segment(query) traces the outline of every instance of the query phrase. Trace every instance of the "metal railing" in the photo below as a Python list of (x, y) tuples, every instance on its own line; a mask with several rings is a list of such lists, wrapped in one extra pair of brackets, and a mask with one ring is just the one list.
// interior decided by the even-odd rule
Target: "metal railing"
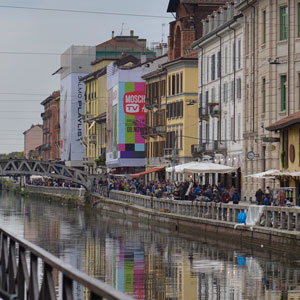
[[(58, 299), (57, 295), (62, 295), (61, 299), (66, 300), (75, 300), (73, 284), (77, 283), (86, 289), (86, 299), (129, 300), (133, 300), (132, 298), (122, 293), (115, 290), (108, 285), (74, 268), (46, 251), (24, 239), (19, 238), (5, 230), (0, 229), (1, 239), (0, 276), (0, 297), (5, 300), (8, 299), (28, 299), (32, 300), (45, 299)], [(60, 282), (57, 287), (53, 275), (59, 273), (57, 278), (61, 278)], [(42, 274), (40, 274), (39, 267), (42, 263)]]
[[(165, 212), (184, 216), (229, 222), (236, 222), (238, 214), (243, 210), (247, 210), (250, 205), (232, 204), (226, 204), (210, 202), (176, 200), (174, 200), (141, 195), (132, 193), (113, 190), (109, 192), (109, 198), (115, 200), (162, 212)], [(256, 226), (261, 227), (278, 229), (289, 232), (293, 231), (298, 233), (300, 230), (300, 208), (294, 207), (263, 206), (263, 212), (261, 217)]]

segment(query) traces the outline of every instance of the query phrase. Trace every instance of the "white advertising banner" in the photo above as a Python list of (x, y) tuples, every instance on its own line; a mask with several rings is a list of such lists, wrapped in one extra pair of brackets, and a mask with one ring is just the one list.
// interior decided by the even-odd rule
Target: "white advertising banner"
[(83, 166), (84, 147), (80, 140), (85, 136), (84, 124), (82, 116), (84, 113), (84, 104), (85, 100), (84, 98), (85, 88), (84, 83), (78, 81), (87, 74), (77, 73), (72, 73), (61, 80), (61, 101), (60, 114), (61, 136), (61, 160), (65, 161), (68, 166)]

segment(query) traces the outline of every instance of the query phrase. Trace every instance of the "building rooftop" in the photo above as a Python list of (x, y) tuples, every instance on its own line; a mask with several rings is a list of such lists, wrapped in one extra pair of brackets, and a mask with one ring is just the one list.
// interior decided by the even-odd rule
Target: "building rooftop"
[[(224, 4), (224, 0), (170, 0), (168, 6), (167, 12), (176, 12), (177, 10), (177, 8), (180, 3), (185, 4), (194, 4), (211, 5), (219, 5)], [(229, 0), (228, 2), (230, 2)]]
[(30, 128), (23, 132), (24, 136), (25, 135), (32, 129), (36, 127), (44, 128), (43, 127), (41, 124), (35, 124), (37, 125), (32, 124)]
[(60, 96), (60, 91), (58, 90), (59, 91), (55, 91), (49, 96), (44, 100), (41, 102), (41, 105), (45, 105), (46, 104), (50, 101)]
[(300, 123), (300, 110), (291, 115), (278, 121), (274, 123), (268, 127), (266, 129), (270, 131), (275, 131), (283, 129), (298, 123)]

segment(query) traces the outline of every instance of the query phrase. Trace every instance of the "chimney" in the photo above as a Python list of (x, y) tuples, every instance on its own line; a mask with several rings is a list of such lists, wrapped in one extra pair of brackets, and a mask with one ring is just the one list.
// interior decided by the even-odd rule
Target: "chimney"
[(134, 34), (134, 30), (130, 30), (130, 36), (132, 36), (133, 38)]
[(112, 31), (112, 38), (114, 38), (114, 33), (116, 32)]

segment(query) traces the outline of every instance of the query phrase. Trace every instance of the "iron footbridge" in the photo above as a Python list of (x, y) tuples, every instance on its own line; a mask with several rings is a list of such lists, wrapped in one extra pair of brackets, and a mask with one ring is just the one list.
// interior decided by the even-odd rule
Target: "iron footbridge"
[(0, 160), (0, 177), (9, 176), (17, 176), (34, 175), (38, 175), (58, 179), (65, 180), (74, 183), (82, 185), (87, 191), (91, 191), (94, 177), (87, 174), (85, 172), (78, 169), (66, 166), (62, 164), (49, 161), (30, 160), (24, 159), (10, 159), (6, 160)]

